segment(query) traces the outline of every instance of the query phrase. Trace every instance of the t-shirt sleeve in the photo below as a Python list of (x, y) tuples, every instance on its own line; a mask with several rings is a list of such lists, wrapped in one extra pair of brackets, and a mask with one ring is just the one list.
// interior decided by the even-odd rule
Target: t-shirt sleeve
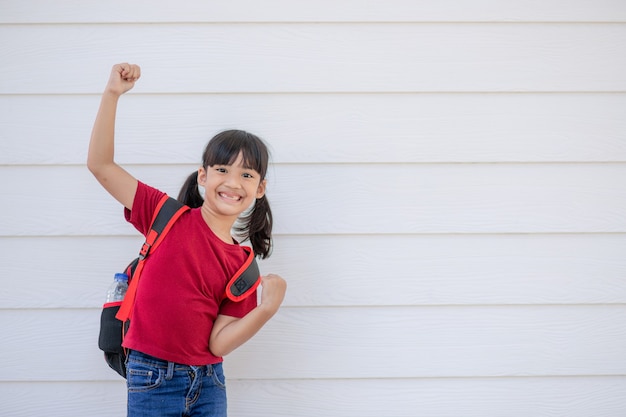
[(124, 207), (124, 215), (126, 220), (130, 223), (141, 233), (145, 236), (150, 228), (154, 212), (160, 200), (165, 193), (162, 192), (139, 181), (136, 193), (134, 198), (132, 211)]
[(247, 314), (254, 309), (257, 305), (257, 292), (256, 290), (244, 299), (238, 302), (235, 302), (227, 298), (223, 301), (221, 305), (219, 310), (219, 314), (240, 318), (244, 317)]

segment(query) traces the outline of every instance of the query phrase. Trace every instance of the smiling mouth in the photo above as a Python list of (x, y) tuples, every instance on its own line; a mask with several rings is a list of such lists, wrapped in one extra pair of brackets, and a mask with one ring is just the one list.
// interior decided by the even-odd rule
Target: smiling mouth
[(229, 201), (231, 201), (236, 202), (241, 200), (242, 198), (241, 196), (237, 195), (220, 192), (219, 195), (220, 197)]

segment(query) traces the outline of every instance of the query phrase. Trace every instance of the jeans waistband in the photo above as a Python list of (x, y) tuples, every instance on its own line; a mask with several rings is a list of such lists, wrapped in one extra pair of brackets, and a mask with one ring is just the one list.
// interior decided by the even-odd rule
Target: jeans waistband
[(157, 368), (166, 369), (170, 372), (177, 371), (183, 371), (192, 370), (197, 372), (199, 370), (201, 371), (206, 370), (207, 375), (211, 375), (213, 373), (214, 367), (218, 367), (222, 365), (221, 363), (202, 365), (197, 366), (181, 364), (160, 359), (133, 349), (128, 356), (128, 359), (138, 362)]

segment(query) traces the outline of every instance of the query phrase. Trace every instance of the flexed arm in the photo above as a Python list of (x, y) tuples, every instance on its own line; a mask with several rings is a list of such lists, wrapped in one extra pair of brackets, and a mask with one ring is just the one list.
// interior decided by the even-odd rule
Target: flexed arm
[(131, 210), (137, 186), (137, 180), (122, 168), (114, 162), (114, 144), (115, 122), (118, 101), (120, 96), (131, 89), (140, 76), (140, 66), (124, 63), (114, 65), (111, 71), (110, 77), (102, 97), (98, 113), (93, 128), (89, 146), (87, 164), (88, 168), (100, 183), (112, 196), (126, 207)]
[(273, 274), (268, 274), (267, 276), (263, 276), (261, 284), (262, 288), (261, 301), (259, 305), (242, 318), (238, 318), (224, 315), (218, 315), (213, 327), (209, 343), (210, 350), (216, 356), (225, 356), (246, 342), (260, 330), (271, 318), (278, 310), (284, 298), (286, 290), (286, 281), (280, 276)]

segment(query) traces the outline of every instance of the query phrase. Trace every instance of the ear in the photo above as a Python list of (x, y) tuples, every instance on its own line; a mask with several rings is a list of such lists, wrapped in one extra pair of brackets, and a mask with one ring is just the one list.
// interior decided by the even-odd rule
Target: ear
[(257, 192), (256, 198), (258, 199), (264, 196), (265, 194), (267, 182), (267, 180), (265, 179), (261, 181), (258, 187)]
[(206, 170), (202, 167), (198, 169), (198, 175), (197, 180), (198, 184), (204, 187), (205, 181), (206, 183), (207, 174)]

